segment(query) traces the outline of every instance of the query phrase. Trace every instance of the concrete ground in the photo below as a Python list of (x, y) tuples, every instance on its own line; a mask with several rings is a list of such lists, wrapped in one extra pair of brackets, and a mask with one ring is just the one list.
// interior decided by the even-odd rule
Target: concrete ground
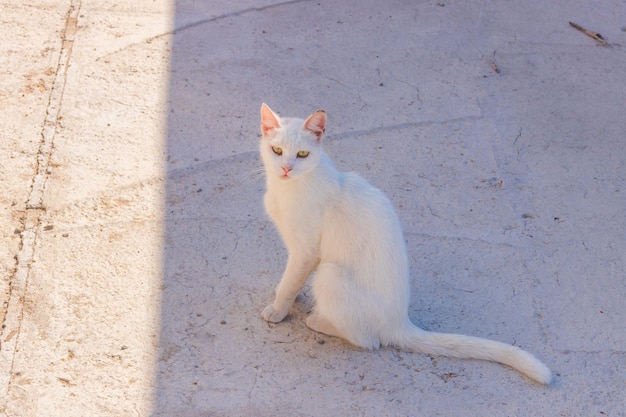
[[(0, 184), (0, 321), (0, 415), (15, 416), (626, 416), (626, 148), (626, 4), (622, 1), (373, 1), (308, 0), (166, 1), (1, 0), (3, 36), (0, 58)], [(412, 275), (412, 321), (427, 329), (476, 335), (515, 344), (538, 355), (557, 375), (551, 387), (538, 386), (508, 368), (489, 363), (430, 357), (388, 349), (365, 351), (306, 329), (304, 320), (313, 303), (306, 288), (285, 322), (270, 326), (259, 317), (281, 275), (286, 253), (277, 234), (262, 210), (264, 183), (258, 154), (259, 108), (263, 100), (282, 115), (303, 117), (320, 107), (328, 110), (327, 151), (341, 169), (356, 171), (387, 193), (398, 209), (408, 244)], [(568, 25), (570, 20), (603, 35), (607, 46)]]

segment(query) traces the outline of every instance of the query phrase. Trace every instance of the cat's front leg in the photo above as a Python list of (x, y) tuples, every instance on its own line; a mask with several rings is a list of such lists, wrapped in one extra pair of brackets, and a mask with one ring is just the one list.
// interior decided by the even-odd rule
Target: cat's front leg
[(293, 303), (304, 285), (308, 277), (320, 261), (315, 257), (300, 255), (293, 255), (289, 254), (288, 260), (286, 268), (282, 278), (276, 289), (276, 295), (273, 303), (267, 306), (262, 313), (262, 318), (268, 322), (277, 323), (284, 319)]

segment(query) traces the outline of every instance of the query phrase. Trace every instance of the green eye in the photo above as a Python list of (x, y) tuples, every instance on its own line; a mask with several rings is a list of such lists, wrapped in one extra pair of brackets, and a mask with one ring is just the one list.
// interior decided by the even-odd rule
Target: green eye
[(278, 147), (273, 147), (271, 148), (272, 150), (275, 154), (281, 156), (283, 152), (282, 148)]
[(305, 158), (309, 155), (309, 151), (298, 151), (297, 156), (299, 158)]

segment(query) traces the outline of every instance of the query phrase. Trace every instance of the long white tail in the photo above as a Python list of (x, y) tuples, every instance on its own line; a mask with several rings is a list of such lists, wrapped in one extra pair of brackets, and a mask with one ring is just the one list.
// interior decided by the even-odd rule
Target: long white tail
[(442, 356), (464, 359), (474, 359), (491, 361), (507, 365), (541, 384), (549, 384), (552, 379), (552, 374), (548, 367), (528, 352), (511, 345), (486, 339), (464, 335), (436, 333), (423, 330), (409, 323), (394, 344), (405, 350), (431, 355)]

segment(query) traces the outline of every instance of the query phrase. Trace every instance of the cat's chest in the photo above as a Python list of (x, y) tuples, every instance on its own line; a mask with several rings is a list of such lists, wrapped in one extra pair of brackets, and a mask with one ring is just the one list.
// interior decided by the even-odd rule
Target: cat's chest
[(323, 205), (318, 200), (304, 196), (293, 196), (286, 194), (268, 192), (265, 196), (265, 208), (274, 221), (278, 223), (284, 222), (289, 223), (298, 222), (296, 223), (305, 222), (310, 223), (321, 217), (324, 209)]
[(323, 220), (325, 208), (323, 203), (321, 205), (319, 199), (307, 198), (307, 196), (301, 196), (297, 197), (279, 193), (268, 192), (265, 196), (265, 206), (266, 210), (278, 228), (281, 234), (287, 243), (296, 241), (302, 243), (307, 242), (307, 245), (311, 245), (319, 240), (319, 235), (323, 227)]

